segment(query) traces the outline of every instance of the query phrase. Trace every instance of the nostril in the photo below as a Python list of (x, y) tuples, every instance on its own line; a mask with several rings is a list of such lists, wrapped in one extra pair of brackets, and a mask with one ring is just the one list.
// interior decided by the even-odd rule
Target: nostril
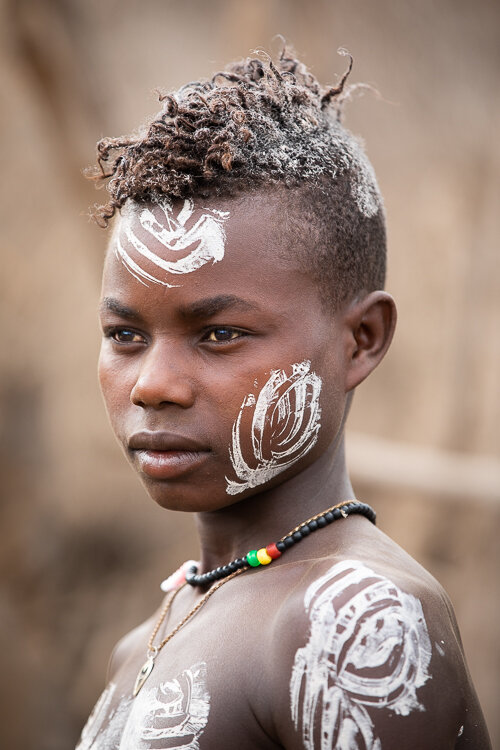
[(142, 400), (135, 397), (132, 391), (130, 398), (131, 403), (136, 406), (143, 407), (143, 409), (145, 405), (143, 401)]
[(130, 395), (130, 402), (137, 407), (159, 409), (171, 404), (175, 404), (186, 408), (192, 405), (194, 398), (194, 391), (191, 381), (180, 373), (166, 368), (156, 368), (153, 370), (149, 369), (141, 374), (132, 389)]

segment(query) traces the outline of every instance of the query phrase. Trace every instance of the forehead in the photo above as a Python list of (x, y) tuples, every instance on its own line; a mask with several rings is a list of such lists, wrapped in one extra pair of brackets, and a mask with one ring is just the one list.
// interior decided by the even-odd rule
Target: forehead
[[(188, 273), (208, 262), (216, 262), (241, 250), (250, 249), (255, 256), (269, 256), (269, 261), (293, 263), (293, 238), (287, 236), (284, 200), (278, 193), (255, 192), (241, 197), (221, 199), (188, 199), (172, 201), (167, 199), (157, 203), (139, 203), (129, 200), (122, 209), (114, 228), (112, 242), (118, 240), (132, 251), (140, 252), (140, 244), (146, 245), (150, 252), (156, 252), (166, 259), (169, 273)], [(244, 261), (243, 253), (239, 261)]]
[(294, 237), (287, 234), (282, 203), (278, 195), (256, 193), (235, 199), (165, 202), (160, 205), (129, 202), (116, 222), (107, 253), (103, 286), (120, 288), (122, 293), (129, 293), (135, 289), (151, 296), (161, 294), (165, 300), (189, 296), (193, 299), (215, 294), (236, 294), (242, 297), (257, 297), (270, 305), (291, 302), (296, 305), (301, 299), (310, 304), (312, 298), (319, 297), (315, 284), (299, 267), (294, 254)]

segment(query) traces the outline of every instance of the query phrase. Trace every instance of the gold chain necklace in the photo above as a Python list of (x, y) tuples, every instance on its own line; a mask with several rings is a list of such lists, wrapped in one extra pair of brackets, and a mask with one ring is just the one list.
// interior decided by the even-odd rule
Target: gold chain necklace
[[(243, 558), (239, 558), (227, 565), (200, 576), (196, 574), (196, 565), (187, 575), (188, 580), (170, 593), (148, 641), (147, 659), (137, 675), (132, 694), (135, 698), (154, 669), (155, 660), (162, 649), (193, 616), (201, 609), (208, 600), (221, 586), (250, 568), (268, 564), (282, 554), (287, 548), (300, 541), (314, 531), (327, 525), (340, 518), (347, 518), (352, 514), (362, 514), (375, 524), (375, 513), (369, 505), (353, 500), (348, 500), (337, 504), (320, 513), (313, 516), (297, 526), (277, 542), (259, 550), (252, 550)], [(154, 641), (178, 593), (189, 583), (193, 585), (203, 585), (210, 584), (218, 578), (222, 579), (211, 587), (199, 601), (158, 645), (154, 646)]]
[(155, 660), (161, 650), (173, 637), (199, 610), (220, 587), (243, 572), (241, 569), (236, 571), (231, 575), (220, 581), (210, 589), (206, 593), (201, 599), (157, 646), (153, 645), (154, 640), (173, 603), (177, 595), (187, 584), (185, 583), (171, 593), (164, 606), (148, 642), (147, 659), (138, 674), (135, 682), (132, 695), (136, 697), (154, 668)]

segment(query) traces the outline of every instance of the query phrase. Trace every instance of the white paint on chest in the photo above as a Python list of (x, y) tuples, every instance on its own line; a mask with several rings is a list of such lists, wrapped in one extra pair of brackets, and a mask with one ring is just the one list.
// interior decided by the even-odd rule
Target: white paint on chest
[[(321, 378), (310, 370), (310, 361), (293, 364), (291, 376), (283, 370), (273, 370), (257, 398), (251, 393), (246, 396), (232, 430), (232, 444), (230, 450), (230, 457), (238, 482), (226, 477), (228, 494), (235, 495), (247, 489), (263, 484), (295, 463), (310, 451), (317, 442), (321, 412), (319, 399), (322, 383)], [(244, 456), (243, 444), (245, 436), (243, 423), (249, 419), (249, 410), (252, 410), (250, 433), (252, 455)]]
[(207, 724), (210, 708), (210, 698), (207, 688), (207, 669), (205, 663), (199, 662), (184, 671), (174, 679), (150, 687), (146, 685), (135, 699), (122, 695), (115, 709), (108, 711), (116, 686), (112, 682), (105, 690), (85, 727), (77, 750), (150, 750), (167, 747), (171, 750), (199, 750), (199, 740)]
[(78, 744), (76, 750), (90, 750), (91, 747), (98, 747), (94, 743), (108, 715), (110, 706), (116, 687), (116, 683), (110, 682), (104, 690), (92, 711), (82, 731), (79, 743)]
[[(133, 229), (131, 212), (126, 210), (120, 220), (113, 240), (115, 253), (132, 275), (145, 285), (149, 282), (168, 287), (178, 286), (167, 281), (164, 276), (190, 273), (209, 262), (216, 263), (224, 257), (226, 235), (224, 225), (230, 213), (206, 208), (193, 223), (194, 204), (192, 200), (186, 198), (181, 209), (176, 212), (170, 200), (166, 199), (153, 207), (143, 207), (138, 214), (138, 221), (142, 228), (141, 239)], [(176, 253), (180, 256), (168, 261), (152, 251), (148, 245), (147, 237), (163, 246), (168, 253)], [(145, 260), (159, 270), (150, 273), (141, 265)], [(124, 237), (138, 259), (134, 259), (123, 241)]]
[(402, 591), (388, 579), (375, 573), (359, 561), (344, 561), (335, 565), (307, 589), (304, 603), (310, 619), (310, 635), (307, 644), (296, 652), (290, 684), (292, 718), (297, 729), (301, 729), (304, 745), (307, 750), (357, 750), (361, 747), (371, 750), (381, 750), (381, 744), (374, 732), (374, 727), (367, 709), (388, 709), (400, 715), (406, 715), (415, 710), (424, 710), (415, 693), (429, 678), (428, 668), (431, 656), (431, 645), (421, 604), (417, 598)]

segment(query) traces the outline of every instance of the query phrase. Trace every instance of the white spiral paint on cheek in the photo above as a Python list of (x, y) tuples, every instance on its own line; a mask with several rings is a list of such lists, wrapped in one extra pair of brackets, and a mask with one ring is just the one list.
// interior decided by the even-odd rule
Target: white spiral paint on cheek
[[(321, 378), (310, 370), (310, 360), (292, 365), (292, 374), (288, 376), (284, 370), (274, 370), (255, 401), (255, 394), (249, 394), (244, 400), (232, 430), (231, 461), (239, 482), (226, 477), (228, 494), (234, 495), (264, 483), (293, 465), (310, 451), (317, 442), (321, 412), (319, 401), (322, 383)], [(242, 422), (251, 408), (253, 412), (250, 434), (252, 450), (252, 456), (244, 458), (242, 446)]]
[[(308, 643), (296, 653), (290, 684), (292, 718), (297, 729), (301, 726), (304, 744), (307, 750), (325, 750), (334, 747), (340, 750), (357, 750), (361, 746), (370, 750), (382, 750), (366, 707), (377, 709), (388, 708), (400, 715), (407, 715), (414, 710), (425, 710), (416, 697), (416, 691), (429, 679), (428, 668), (431, 656), (431, 645), (421, 605), (417, 598), (403, 592), (389, 580), (375, 573), (358, 561), (344, 561), (335, 565), (322, 577), (310, 586), (305, 595), (305, 609), (309, 612), (311, 627)], [(346, 594), (350, 589), (354, 592), (346, 598)]]
[(168, 287), (177, 286), (154, 274), (147, 271), (129, 253), (122, 242), (122, 234), (140, 258), (144, 259), (161, 270), (165, 274), (184, 274), (192, 272), (209, 262), (215, 263), (221, 260), (224, 256), (226, 238), (224, 225), (229, 217), (229, 213), (213, 209), (204, 209), (202, 214), (188, 229), (187, 224), (194, 212), (193, 200), (185, 199), (183, 206), (175, 217), (172, 203), (168, 200), (155, 204), (160, 215), (159, 219), (149, 207), (143, 208), (139, 214), (139, 222), (142, 228), (168, 251), (184, 254), (174, 260), (165, 260), (153, 252), (133, 231), (130, 216), (126, 214), (122, 217), (113, 241), (115, 253), (130, 273), (143, 284), (149, 282)]

